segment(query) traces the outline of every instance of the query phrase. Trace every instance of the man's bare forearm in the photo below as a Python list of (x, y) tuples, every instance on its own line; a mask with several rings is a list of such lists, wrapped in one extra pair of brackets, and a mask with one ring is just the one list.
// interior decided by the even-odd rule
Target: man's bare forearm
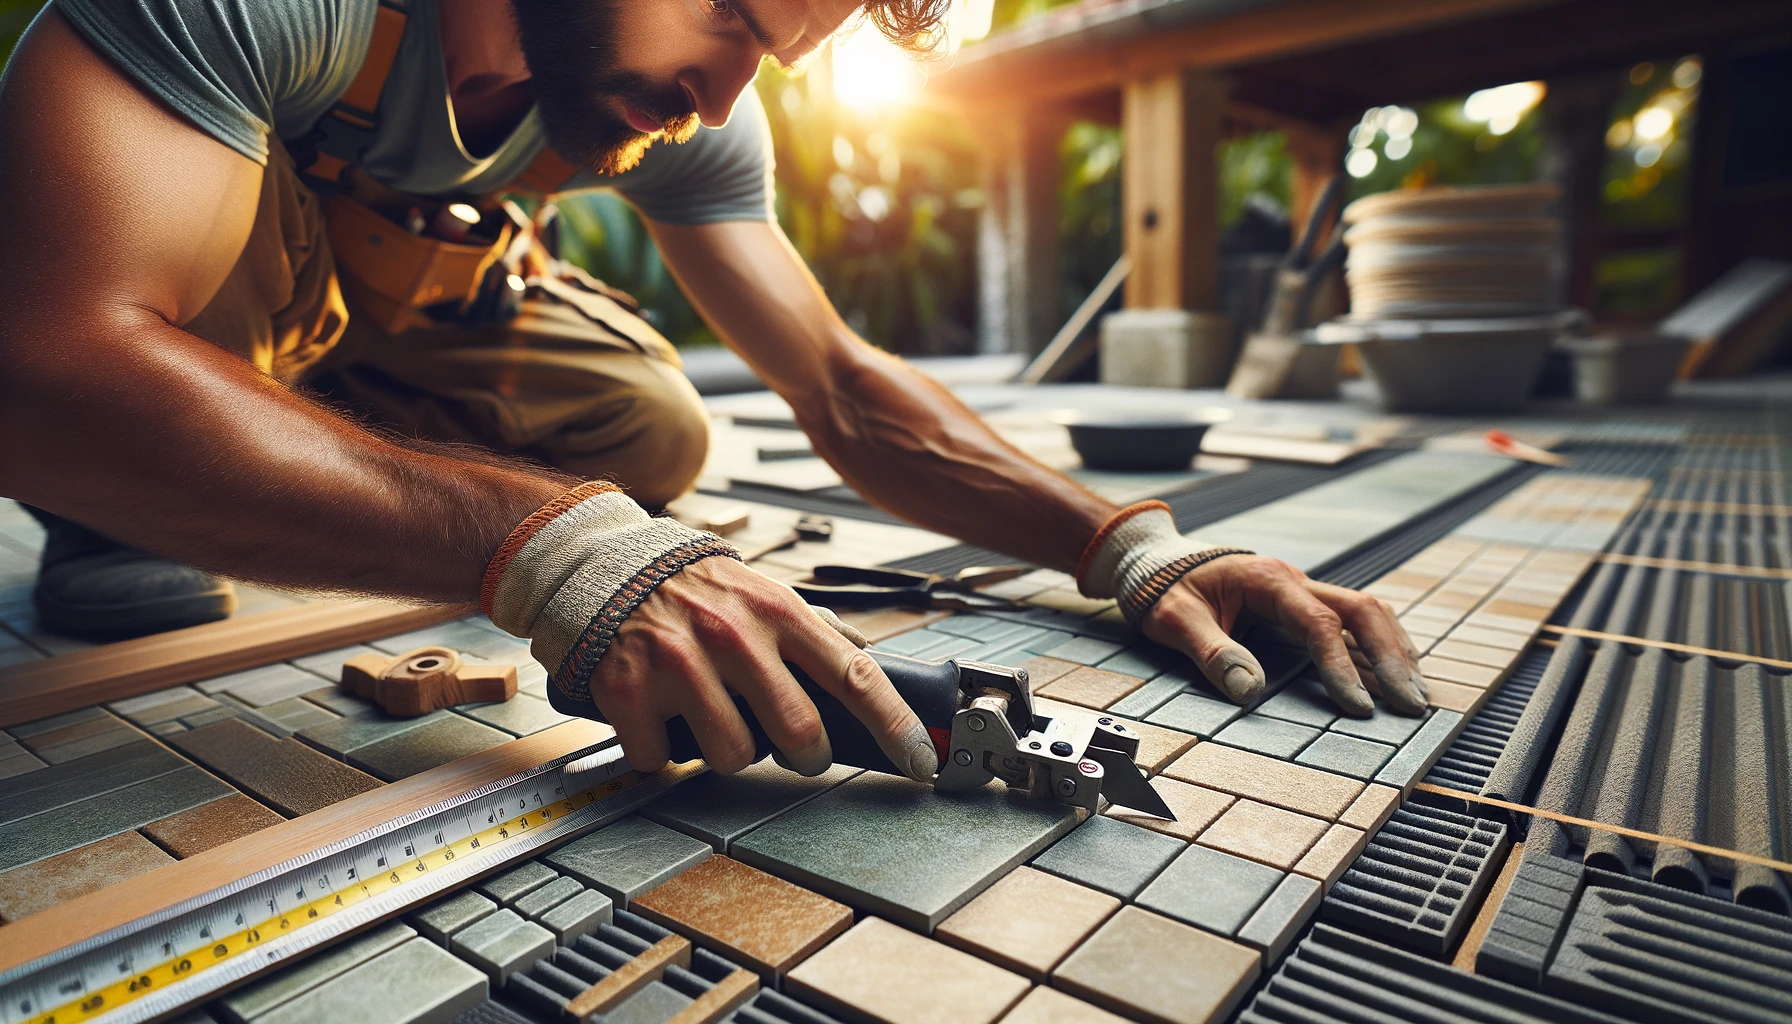
[(1115, 509), (1110, 503), (1008, 444), (961, 402), (934, 381), (904, 363), (875, 350), (854, 338), (837, 348), (832, 368), (833, 389), (795, 408), (798, 421), (819, 451), (857, 491), (877, 506), (921, 526), (1052, 568), (1071, 571), (1084, 545)]
[[(0, 323), (0, 353), (7, 364), (0, 387), (0, 433), (9, 439), (0, 458), (0, 491), (92, 526), (120, 540), (226, 575), (291, 587), (362, 592), (431, 600), (473, 600), (487, 559), (514, 526), (568, 485), (562, 477), (447, 449), (421, 451), (380, 438), (257, 373), (251, 366), (147, 314), (124, 314), (104, 328), (90, 318), (55, 318), (61, 328), (55, 345), (41, 341), (49, 325), (13, 313)], [(70, 339), (69, 327), (88, 321), (87, 337)]]

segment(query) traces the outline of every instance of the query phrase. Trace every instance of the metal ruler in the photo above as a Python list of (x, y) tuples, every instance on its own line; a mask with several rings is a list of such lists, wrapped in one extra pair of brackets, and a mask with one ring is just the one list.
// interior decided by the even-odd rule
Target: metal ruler
[(0, 974), (0, 1024), (66, 1024), (90, 1021), (124, 1024), (146, 1020), (213, 995), (253, 974), (559, 840), (616, 819), (706, 768), (700, 763), (672, 766), (648, 776), (627, 769), (620, 746), (611, 740), (378, 825)]

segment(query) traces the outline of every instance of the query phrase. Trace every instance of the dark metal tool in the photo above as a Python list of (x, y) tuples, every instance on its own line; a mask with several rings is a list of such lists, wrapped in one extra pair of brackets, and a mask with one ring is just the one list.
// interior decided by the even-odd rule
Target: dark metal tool
[[(1174, 815), (1134, 762), (1141, 737), (1124, 720), (1095, 712), (1041, 716), (1033, 706), (1026, 671), (970, 661), (929, 662), (881, 652), (870, 652), (932, 737), (942, 767), (933, 782), (936, 789), (949, 792), (974, 790), (994, 779), (1039, 798), (1098, 811), (1098, 798), (1173, 821)], [(830, 741), (835, 763), (896, 775), (904, 775), (882, 751), (866, 726), (800, 669), (786, 663), (817, 708)], [(703, 757), (689, 725), (680, 717), (667, 722), (672, 761), (681, 763)], [(772, 744), (743, 698), (734, 699), (755, 740), (757, 758), (775, 752)]]
[(812, 569), (813, 582), (793, 584), (794, 589), (809, 603), (839, 609), (861, 609), (897, 606), (923, 609), (984, 610), (1012, 609), (1017, 605), (1008, 599), (977, 593), (977, 587), (1013, 579), (1032, 571), (1032, 566), (1018, 565), (971, 567), (949, 576), (894, 569), (822, 564)]

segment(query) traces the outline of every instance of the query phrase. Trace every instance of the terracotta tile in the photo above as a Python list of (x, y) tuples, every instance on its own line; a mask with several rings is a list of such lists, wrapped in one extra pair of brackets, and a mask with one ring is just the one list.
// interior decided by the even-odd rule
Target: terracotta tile
[(1164, 772), (1171, 777), (1333, 821), (1365, 787), (1360, 781), (1213, 743), (1202, 743), (1171, 764)]
[(630, 910), (675, 931), (774, 980), (851, 926), (853, 917), (849, 907), (719, 854), (706, 859), (630, 902)]
[(0, 873), (0, 921), (8, 923), (82, 895), (138, 876), (176, 861), (139, 833), (131, 831)]
[(1104, 709), (1144, 685), (1145, 679), (1085, 666), (1080, 666), (1036, 690), (1042, 696), (1094, 709)]
[(1461, 712), (1467, 714), (1475, 709), (1487, 692), (1484, 688), (1469, 686), (1438, 679), (1426, 679), (1429, 706)]
[(1074, 662), (1042, 656), (1030, 657), (1018, 666), (1028, 672), (1030, 685), (1035, 693), (1059, 678), (1075, 670), (1084, 667)]
[(876, 917), (869, 917), (790, 972), (785, 985), (794, 996), (852, 1020), (877, 1020), (889, 1024), (988, 1024), (998, 1019), (1024, 996), (1030, 987), (1027, 979)]
[(379, 787), (382, 783), (291, 738), (278, 740), (241, 721), (232, 718), (166, 738), (168, 743), (281, 813), (295, 817)]
[(1327, 890), (1340, 877), (1366, 845), (1368, 833), (1347, 825), (1337, 824), (1330, 827), (1293, 867), (1294, 873), (1317, 879)]
[(1186, 841), (1192, 841), (1224, 813), (1236, 798), (1229, 794), (1161, 776), (1151, 780), (1151, 784), (1176, 816), (1176, 821), (1169, 821), (1155, 816), (1110, 805), (1104, 813), (1117, 819)]
[(1049, 987), (1041, 986), (1035, 988), (1002, 1020), (1001, 1024), (1126, 1024), (1126, 1019)]
[(1422, 657), (1419, 667), (1427, 679), (1434, 679), (1474, 686), (1485, 687), (1497, 682), (1504, 673), (1504, 669), (1497, 669), (1433, 656)]
[(1329, 823), (1320, 819), (1249, 800), (1239, 800), (1197, 838), (1199, 844), (1247, 858), (1285, 871), (1291, 869), (1327, 829)]
[(1518, 657), (1518, 652), (1509, 649), (1478, 644), (1452, 638), (1443, 640), (1431, 651), (1432, 655), (1466, 663), (1481, 665), (1503, 670)]
[(183, 859), (258, 831), (285, 820), (280, 815), (246, 796), (234, 794), (181, 813), (169, 816), (144, 826), (141, 832), (177, 857)]
[(1255, 950), (1135, 907), (1125, 907), (1054, 973), (1054, 986), (1106, 1008), (1154, 1024), (1196, 1024), (1225, 1019), (1258, 976), (1261, 958)]
[(1400, 804), (1401, 793), (1393, 788), (1379, 784), (1368, 786), (1337, 819), (1338, 823), (1348, 825), (1372, 834), (1382, 826)]
[(936, 928), (936, 938), (964, 950), (1039, 981), (1122, 904), (1115, 897), (1024, 865), (1015, 869)]

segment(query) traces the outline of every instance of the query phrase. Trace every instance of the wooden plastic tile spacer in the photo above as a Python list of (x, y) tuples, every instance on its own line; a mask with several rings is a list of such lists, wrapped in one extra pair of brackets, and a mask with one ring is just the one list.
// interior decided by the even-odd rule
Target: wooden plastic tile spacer
[(421, 647), (393, 658), (372, 654), (354, 657), (343, 664), (341, 685), (361, 697), (374, 700), (388, 713), (399, 716), (417, 716), (457, 704), (507, 701), (517, 693), (517, 669), (511, 664), (467, 664), (457, 652), (441, 647)]

